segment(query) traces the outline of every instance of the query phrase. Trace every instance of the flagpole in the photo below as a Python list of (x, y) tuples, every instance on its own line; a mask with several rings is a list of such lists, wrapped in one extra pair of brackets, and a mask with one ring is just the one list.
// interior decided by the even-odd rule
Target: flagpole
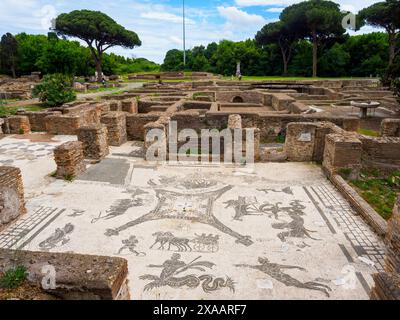
[(186, 66), (186, 34), (185, 17), (185, 0), (183, 0), (183, 58), (184, 70)]

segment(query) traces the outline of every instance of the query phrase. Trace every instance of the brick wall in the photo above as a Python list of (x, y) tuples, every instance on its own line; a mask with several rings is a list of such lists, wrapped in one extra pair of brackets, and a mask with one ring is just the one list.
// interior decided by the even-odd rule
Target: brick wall
[(25, 206), (24, 193), (24, 189), (20, 169), (14, 167), (0, 166), (0, 229), (23, 214), (26, 212)]

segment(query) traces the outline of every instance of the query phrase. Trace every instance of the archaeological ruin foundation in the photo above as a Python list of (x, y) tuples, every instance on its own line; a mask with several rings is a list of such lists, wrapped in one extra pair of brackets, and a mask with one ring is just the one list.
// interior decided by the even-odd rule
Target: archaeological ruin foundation
[[(56, 278), (58, 286), (48, 292), (64, 299), (85, 298), (108, 299), (275, 299), (398, 299), (399, 285), (397, 259), (399, 244), (398, 203), (394, 210), (393, 218), (387, 222), (343, 179), (344, 172), (351, 179), (358, 179), (363, 170), (391, 171), (400, 169), (400, 131), (399, 108), (393, 93), (373, 80), (340, 80), (240, 82), (216, 80), (206, 74), (193, 74), (193, 82), (162, 83), (167, 79), (182, 79), (185, 75), (164, 73), (160, 78), (155, 75), (135, 76), (136, 80), (146, 78), (159, 81), (119, 94), (109, 94), (93, 100), (83, 100), (38, 112), (19, 110), (16, 115), (1, 119), (2, 135), (0, 142), (0, 271), (10, 264), (15, 250), (19, 251), (20, 262), (28, 264), (31, 283), (38, 283), (39, 269), (45, 262), (64, 272)], [(205, 130), (233, 133), (240, 131), (240, 139), (234, 143), (244, 152), (252, 151), (254, 161), (216, 165), (227, 156), (219, 157), (211, 149), (206, 153), (196, 146), (190, 145), (181, 156), (187, 162), (176, 162), (178, 150), (188, 142), (187, 137), (177, 138), (184, 129), (198, 135)], [(365, 136), (359, 129), (368, 121), (351, 102), (367, 103), (372, 101), (380, 105), (374, 116), (379, 120), (377, 136)], [(145, 155), (155, 142), (146, 138), (154, 128), (168, 141), (166, 162), (149, 162)], [(226, 140), (217, 140), (219, 150), (227, 151)], [(187, 272), (178, 272), (181, 265), (189, 266)], [(189, 268), (196, 261), (201, 269)], [(103, 274), (99, 266), (108, 266)]]

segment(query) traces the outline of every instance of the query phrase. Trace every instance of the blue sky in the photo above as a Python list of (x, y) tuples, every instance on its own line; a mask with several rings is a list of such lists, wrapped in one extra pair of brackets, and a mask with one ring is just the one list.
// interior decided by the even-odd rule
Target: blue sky
[[(48, 30), (51, 19), (62, 13), (78, 9), (86, 9), (102, 11), (127, 28), (137, 32), (143, 43), (141, 47), (133, 50), (126, 50), (122, 48), (114, 48), (109, 50), (127, 56), (143, 57), (161, 63), (168, 49), (182, 48), (182, 0), (102, 0), (0, 0), (0, 34), (7, 32), (15, 33), (24, 32), (36, 34), (46, 34)], [(196, 45), (227, 39), (236, 41), (254, 37), (255, 33), (264, 25), (269, 22), (276, 21), (282, 8), (294, 3), (300, 2), (300, 0), (186, 0), (187, 22), (187, 47), (190, 48)], [(360, 9), (379, 1), (377, 0), (335, 0), (342, 8), (356, 13)], [(366, 27), (361, 33), (370, 32), (371, 28)]]

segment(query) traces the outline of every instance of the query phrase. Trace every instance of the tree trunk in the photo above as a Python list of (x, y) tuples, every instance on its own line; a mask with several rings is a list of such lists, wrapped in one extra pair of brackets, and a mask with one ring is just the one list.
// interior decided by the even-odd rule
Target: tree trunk
[(283, 76), (286, 76), (288, 72), (288, 61), (285, 50), (284, 49), (282, 45), (280, 45), (281, 52), (282, 56), (283, 64)]
[(96, 63), (97, 79), (98, 83), (101, 83), (103, 79), (102, 72), (102, 59), (100, 58), (96, 59), (95, 58)]
[(14, 64), (11, 68), (12, 76), (15, 80), (16, 77), (16, 74), (15, 67)]
[(317, 70), (318, 52), (318, 47), (316, 31), (313, 31), (313, 77), (316, 78), (317, 76)]
[(288, 74), (288, 62), (286, 58), (284, 58), (283, 61), (284, 70), (283, 71), (283, 76), (287, 76)]
[(394, 62), (396, 55), (396, 33), (391, 33), (390, 31), (389, 36), (389, 66), (391, 66)]

